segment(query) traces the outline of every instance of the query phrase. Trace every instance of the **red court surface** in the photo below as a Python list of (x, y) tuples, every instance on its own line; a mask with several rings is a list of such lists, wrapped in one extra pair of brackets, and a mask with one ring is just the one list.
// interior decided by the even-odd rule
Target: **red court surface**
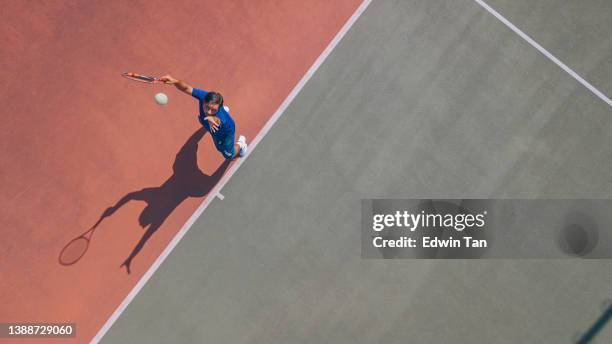
[[(0, 26), (4, 42), (0, 47), (3, 116), (0, 137), (2, 156), (0, 168), (0, 216), (2, 229), (0, 295), (0, 322), (69, 322), (77, 324), (77, 342), (89, 342), (200, 204), (227, 167), (208, 135), (199, 130), (196, 101), (167, 85), (147, 85), (120, 78), (120, 71), (132, 71), (157, 75), (168, 73), (197, 87), (222, 92), (236, 122), (237, 133), (252, 139), (362, 1), (358, 0), (322, 1), (242, 1), (52, 1), (44, 2), (10, 1), (3, 4), (3, 19)], [(90, 228), (109, 207), (124, 199), (96, 230), (86, 254), (75, 265), (63, 266), (58, 261), (59, 252), (71, 240)], [(120, 267), (150, 226), (159, 226), (131, 263), (131, 275)], [(157, 91), (169, 94), (169, 105), (159, 106), (152, 100)], [(42, 341), (18, 339), (19, 343)]]

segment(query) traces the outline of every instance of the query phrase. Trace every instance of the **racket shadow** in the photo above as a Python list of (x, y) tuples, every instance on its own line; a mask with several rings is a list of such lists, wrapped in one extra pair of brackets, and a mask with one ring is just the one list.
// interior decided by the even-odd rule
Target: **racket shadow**
[[(127, 274), (131, 273), (131, 263), (154, 233), (158, 230), (171, 213), (184, 201), (191, 197), (205, 197), (219, 181), (232, 161), (225, 160), (212, 175), (206, 175), (199, 168), (197, 164), (197, 155), (198, 143), (206, 133), (206, 129), (202, 127), (192, 134), (176, 155), (173, 165), (173, 173), (161, 186), (145, 188), (126, 194), (115, 204), (105, 210), (96, 224), (92, 227), (90, 237), (93, 235), (93, 230), (107, 217), (111, 216), (124, 205), (131, 201), (143, 201), (147, 204), (139, 216), (139, 224), (145, 231), (126, 259), (120, 266), (126, 268)], [(68, 243), (60, 255), (60, 265), (71, 265), (83, 257), (84, 253), (73, 255), (77, 259), (73, 261), (66, 259), (62, 260), (62, 254), (72, 243), (81, 241), (82, 235)], [(86, 239), (88, 243), (80, 242), (79, 247), (85, 246), (86, 252), (90, 239)]]

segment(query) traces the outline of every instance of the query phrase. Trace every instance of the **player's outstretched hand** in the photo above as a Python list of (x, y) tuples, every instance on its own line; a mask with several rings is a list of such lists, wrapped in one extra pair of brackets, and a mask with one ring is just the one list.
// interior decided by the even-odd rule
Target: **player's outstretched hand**
[(205, 118), (209, 123), (211, 130), (213, 133), (217, 131), (220, 124), (221, 123), (219, 118), (215, 116), (206, 116)]
[(168, 74), (161, 77), (160, 80), (161, 81), (168, 84), (174, 84), (178, 83), (179, 80), (175, 78)]

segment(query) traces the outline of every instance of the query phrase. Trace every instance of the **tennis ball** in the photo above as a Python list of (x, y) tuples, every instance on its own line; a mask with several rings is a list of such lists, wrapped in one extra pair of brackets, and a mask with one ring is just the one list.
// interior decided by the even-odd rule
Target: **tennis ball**
[(168, 102), (168, 98), (166, 94), (162, 93), (157, 93), (154, 98), (155, 98), (156, 103), (160, 105), (166, 105)]

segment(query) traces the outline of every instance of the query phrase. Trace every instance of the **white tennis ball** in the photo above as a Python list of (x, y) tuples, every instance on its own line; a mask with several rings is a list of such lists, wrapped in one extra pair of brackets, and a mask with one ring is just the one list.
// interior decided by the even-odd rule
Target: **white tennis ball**
[(157, 103), (157, 104), (162, 105), (166, 105), (168, 102), (168, 98), (166, 94), (162, 93), (157, 93), (154, 98)]

